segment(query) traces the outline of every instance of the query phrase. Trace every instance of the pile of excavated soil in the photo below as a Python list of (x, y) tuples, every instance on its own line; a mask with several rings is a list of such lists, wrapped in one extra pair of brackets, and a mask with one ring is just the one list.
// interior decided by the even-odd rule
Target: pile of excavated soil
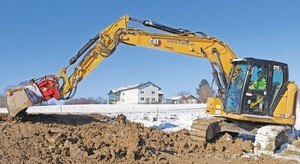
[(200, 163), (204, 162), (213, 163), (217, 162), (252, 163), (280, 163), (287, 162), (282, 159), (275, 159), (269, 156), (264, 155), (260, 156), (246, 155), (252, 153), (253, 147), (251, 141), (244, 141), (240, 138), (234, 139), (228, 134), (223, 135), (213, 143), (206, 144), (202, 143), (198, 143), (190, 139), (188, 130), (182, 130), (177, 132), (167, 133), (160, 130), (145, 127), (138, 123), (129, 122), (123, 114), (115, 118), (99, 115), (28, 115), (22, 119), (13, 121), (9, 119), (4, 115), (0, 115), (0, 159), (1, 163), (100, 163), (168, 163), (195, 162)]

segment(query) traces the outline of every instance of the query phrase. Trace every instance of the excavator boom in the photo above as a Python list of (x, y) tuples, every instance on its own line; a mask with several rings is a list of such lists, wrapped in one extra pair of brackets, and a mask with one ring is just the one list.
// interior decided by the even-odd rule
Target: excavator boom
[[(206, 59), (210, 61), (214, 71), (214, 77), (217, 82), (220, 93), (224, 93), (225, 88), (230, 72), (232, 66), (230, 62), (232, 59), (236, 59), (237, 57), (229, 47), (225, 43), (214, 37), (209, 37), (202, 32), (191, 32), (190, 30), (173, 28), (153, 21), (141, 20), (125, 15), (119, 20), (109, 26), (94, 37), (80, 49), (76, 55), (70, 59), (69, 63), (64, 67), (60, 71), (57, 75), (48, 75), (39, 79), (31, 79), (31, 86), (13, 88), (7, 91), (7, 100), (8, 110), (11, 117), (15, 117), (19, 113), (25, 110), (30, 106), (41, 103), (52, 98), (59, 100), (64, 100), (69, 99), (75, 94), (78, 83), (83, 79), (104, 60), (104, 59), (112, 54), (120, 43), (135, 46), (141, 46), (149, 48), (174, 52)], [(130, 21), (143, 24), (144, 26), (154, 28), (168, 33), (153, 33), (140, 29), (128, 27), (128, 22)], [(73, 73), (69, 76), (67, 72), (68, 67), (77, 63), (78, 63), (75, 67)], [(57, 82), (62, 80), (62, 85)], [(218, 73), (216, 67), (218, 68), (219, 72)]]

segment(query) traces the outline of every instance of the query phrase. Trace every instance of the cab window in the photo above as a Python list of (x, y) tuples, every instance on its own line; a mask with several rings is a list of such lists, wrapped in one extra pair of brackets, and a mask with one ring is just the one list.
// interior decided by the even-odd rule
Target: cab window
[(237, 113), (239, 109), (241, 101), (241, 97), (244, 83), (247, 71), (247, 65), (245, 64), (238, 64), (240, 65), (236, 65), (233, 70), (232, 75), (230, 82), (229, 87), (226, 93), (226, 99), (225, 108), (227, 112)]
[(284, 80), (283, 74), (283, 70), (281, 66), (278, 66), (274, 65), (273, 68), (273, 72), (272, 85), (271, 92), (270, 96), (271, 94), (271, 98), (272, 102), (271, 104), (272, 106), (283, 84), (283, 78)]
[(264, 112), (265, 107), (267, 92), (267, 66), (254, 66), (250, 71), (250, 79), (248, 89), (246, 92), (245, 97), (245, 107), (246, 113), (250, 114), (263, 115), (265, 114), (265, 110)]

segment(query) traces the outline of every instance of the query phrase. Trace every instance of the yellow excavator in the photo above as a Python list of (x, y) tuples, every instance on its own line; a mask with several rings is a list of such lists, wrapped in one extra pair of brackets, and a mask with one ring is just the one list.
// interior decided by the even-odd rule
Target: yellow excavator
[[(282, 144), (289, 141), (289, 135), (295, 123), (296, 115), (296, 108), (297, 86), (294, 82), (289, 81), (287, 64), (275, 61), (252, 58), (239, 59), (234, 53), (226, 44), (217, 38), (208, 36), (202, 32), (194, 32), (184, 29), (179, 29), (160, 24), (153, 21), (141, 20), (125, 15), (116, 22), (106, 28), (87, 42), (60, 72), (56, 75), (48, 75), (38, 79), (34, 79), (30, 80), (30, 85), (17, 87), (7, 90), (7, 102), (9, 115), (13, 118), (23, 114), (29, 106), (35, 105), (53, 98), (60, 100), (70, 99), (75, 94), (78, 84), (100, 63), (114, 52), (119, 44), (123, 43), (132, 46), (141, 46), (160, 50), (164, 50), (206, 59), (211, 63), (213, 77), (218, 89), (217, 95), (208, 99), (206, 111), (214, 116), (210, 118), (201, 118), (194, 120), (191, 130), (191, 136), (193, 140), (209, 142), (221, 134), (226, 132), (234, 135), (240, 133), (255, 135), (254, 150), (258, 152), (272, 152)], [(129, 27), (128, 25), (130, 21), (165, 32), (161, 33), (148, 32), (142, 29)], [(74, 69), (70, 76), (67, 74), (67, 70), (75, 64)]]

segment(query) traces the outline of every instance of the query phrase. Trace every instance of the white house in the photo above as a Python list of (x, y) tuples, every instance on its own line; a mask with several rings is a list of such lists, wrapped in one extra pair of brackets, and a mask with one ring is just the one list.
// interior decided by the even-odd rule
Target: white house
[(168, 99), (168, 103), (175, 104), (196, 104), (197, 102), (197, 98), (195, 96), (191, 95), (183, 95), (185, 96), (180, 96), (174, 97), (170, 99)]
[(150, 81), (148, 82), (138, 84), (130, 85), (119, 88), (115, 90), (110, 90), (109, 94), (109, 104), (150, 104), (161, 103), (163, 99), (163, 94), (160, 90), (162, 89)]

